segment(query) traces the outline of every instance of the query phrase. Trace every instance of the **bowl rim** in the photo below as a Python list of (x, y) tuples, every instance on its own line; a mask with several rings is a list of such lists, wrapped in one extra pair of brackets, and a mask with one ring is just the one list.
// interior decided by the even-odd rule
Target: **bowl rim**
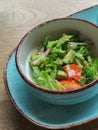
[(22, 44), (26, 37), (36, 29), (41, 27), (48, 23), (54, 22), (60, 20), (72, 20), (81, 21), (88, 24), (94, 26), (92, 27), (98, 28), (98, 26), (90, 22), (83, 19), (77, 18), (73, 18), (66, 17), (62, 18), (57, 18), (49, 20), (37, 25), (27, 32), (21, 39), (16, 49), (16, 53), (15, 58), (16, 66), (19, 73), (23, 79), (25, 81), (26, 81), (27, 84), (31, 87), (44, 92), (52, 94), (70, 94), (79, 92), (91, 87), (93, 87), (97, 82), (98, 84), (98, 78), (94, 80), (90, 83), (86, 85), (85, 85), (82, 87), (78, 89), (73, 90), (63, 91), (52, 90), (46, 89), (42, 87), (41, 87), (38, 85), (29, 80), (24, 74), (19, 64), (19, 55), (20, 49), (22, 45)]

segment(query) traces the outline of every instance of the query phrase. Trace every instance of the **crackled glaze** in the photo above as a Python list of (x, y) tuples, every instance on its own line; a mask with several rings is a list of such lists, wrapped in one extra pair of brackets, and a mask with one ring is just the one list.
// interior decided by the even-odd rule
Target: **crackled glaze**
[(80, 104), (70, 105), (52, 105), (49, 103), (44, 102), (35, 97), (30, 90), (27, 83), (22, 79), (17, 70), (15, 63), (15, 52), (14, 52), (8, 62), (6, 70), (6, 86), (8, 94), (10, 97), (12, 102), (20, 113), (31, 122), (39, 126), (46, 128), (53, 129), (57, 129), (66, 128), (81, 124), (96, 119), (94, 118), (98, 118), (98, 95), (97, 95), (94, 97), (92, 99)]

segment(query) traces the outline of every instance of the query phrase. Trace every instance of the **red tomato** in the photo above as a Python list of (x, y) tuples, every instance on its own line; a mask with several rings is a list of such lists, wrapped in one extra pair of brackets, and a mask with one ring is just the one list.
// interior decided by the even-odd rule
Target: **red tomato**
[(62, 90), (73, 90), (81, 88), (81, 85), (75, 81), (71, 79), (66, 79), (68, 80), (63, 80), (59, 81), (62, 86)]
[(71, 64), (64, 66), (64, 69), (63, 67), (64, 71), (66, 71), (68, 75), (68, 79), (73, 79), (77, 81), (80, 81), (81, 77), (82, 68), (79, 66), (75, 64)]

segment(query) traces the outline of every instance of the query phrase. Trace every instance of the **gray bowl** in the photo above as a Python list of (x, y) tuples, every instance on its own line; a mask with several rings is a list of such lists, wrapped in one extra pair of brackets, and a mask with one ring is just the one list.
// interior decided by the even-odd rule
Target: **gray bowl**
[(50, 35), (52, 39), (55, 39), (62, 35), (63, 33), (67, 33), (69, 32), (73, 33), (78, 32), (80, 33), (82, 39), (86, 39), (85, 38), (90, 40), (95, 44), (95, 48), (93, 50), (95, 56), (98, 56), (98, 27), (95, 25), (91, 23), (84, 20), (77, 19), (73, 18), (59, 18), (61, 19), (57, 19), (49, 21), (37, 26), (27, 33), (21, 40), (16, 51), (16, 62), (17, 68), (20, 74), (25, 81), (27, 84), (28, 82), (28, 86), (33, 95), (34, 95), (40, 99), (50, 103), (57, 104), (67, 105), (68, 104), (74, 104), (82, 102), (87, 100), (91, 98), (97, 94), (98, 92), (98, 79), (95, 80), (87, 85), (86, 85), (79, 89), (70, 91), (54, 91), (48, 90), (39, 86), (34, 83), (32, 76), (30, 67), (28, 62), (30, 57), (32, 53), (42, 42), (46, 35)]

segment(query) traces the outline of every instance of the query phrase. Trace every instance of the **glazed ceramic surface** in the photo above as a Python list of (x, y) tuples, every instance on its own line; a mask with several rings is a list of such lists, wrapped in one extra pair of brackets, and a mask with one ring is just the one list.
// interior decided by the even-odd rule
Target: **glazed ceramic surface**
[(84, 39), (88, 39), (92, 41), (95, 45), (95, 48), (93, 48), (95, 54), (98, 58), (98, 27), (96, 26), (95, 25), (83, 20), (70, 18), (62, 18), (60, 19), (52, 20), (43, 24), (40, 25), (31, 30), (29, 33), (27, 33), (21, 41), (18, 47), (16, 55), (16, 59), (17, 67), (24, 80), (29, 84), (30, 88), (29, 88), (33, 95), (34, 95), (40, 99), (53, 104), (65, 104), (63, 105), (74, 104), (79, 103), (87, 100), (91, 98), (97, 94), (98, 92), (98, 83), (97, 85), (98, 80), (95, 81), (84, 87), (80, 88), (80, 89), (66, 92), (62, 91), (64, 92), (56, 91), (54, 92), (50, 90), (49, 91), (35, 84), (33, 81), (32, 71), (29, 64), (29, 60), (32, 52), (37, 48), (38, 48), (44, 39), (46, 35), (51, 35), (49, 36), (53, 39), (57, 38), (64, 33), (68, 33), (69, 32), (74, 33), (79, 32), (83, 40)]
[(22, 115), (32, 122), (40, 126), (51, 129), (56, 129), (67, 128), (76, 125), (78, 125), (78, 123), (84, 123), (97, 117), (98, 115), (98, 95), (97, 95), (90, 100), (87, 101), (83, 103), (74, 105), (52, 105), (48, 103), (42, 101), (36, 98), (31, 92), (28, 86), (21, 77), (18, 72), (15, 63), (15, 51), (9, 60), (6, 70), (6, 77), (8, 86), (7, 87), (7, 91), (13, 103), (20, 113), (22, 113)]
[[(59, 129), (71, 127), (86, 123), (95, 119), (98, 118), (98, 95), (97, 95), (89, 100), (82, 103), (77, 104), (73, 105), (52, 105), (42, 101), (38, 99), (33, 95), (29, 89), (28, 85), (24, 81), (19, 74), (16, 67), (15, 60), (15, 51), (10, 58), (7, 65), (6, 64), (5, 73), (5, 83), (7, 92), (12, 102), (18, 111), (27, 119), (31, 122), (36, 124), (45, 128), (54, 129)], [(97, 6), (90, 9), (77, 13), (70, 17), (75, 17), (79, 18), (86, 19), (98, 25), (97, 16), (98, 8)]]

